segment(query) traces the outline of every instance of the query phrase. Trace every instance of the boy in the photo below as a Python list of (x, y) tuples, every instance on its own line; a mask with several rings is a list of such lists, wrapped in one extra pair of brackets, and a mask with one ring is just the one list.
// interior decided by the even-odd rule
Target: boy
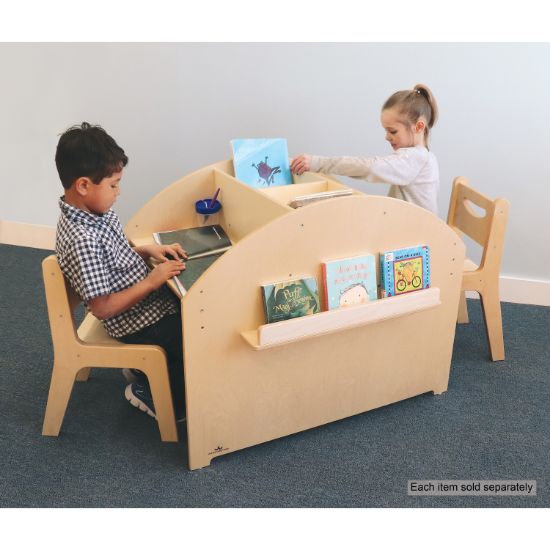
[[(88, 309), (101, 321), (110, 336), (126, 343), (160, 345), (166, 351), (176, 418), (182, 421), (185, 417), (181, 315), (178, 301), (165, 285), (166, 281), (186, 268), (181, 259), (188, 257), (179, 244), (169, 246), (149, 245), (132, 248), (124, 234), (119, 219), (111, 208), (120, 193), (119, 186), (128, 158), (112, 137), (100, 127), (85, 123), (70, 128), (61, 136), (57, 146), (55, 161), (65, 193), (59, 200), (61, 212), (56, 233), (56, 254), (61, 269)], [(154, 417), (155, 411), (146, 377), (140, 370), (124, 370), (124, 374), (131, 382), (125, 389), (126, 399), (134, 406)], [(151, 257), (161, 262), (150, 271), (145, 261)]]

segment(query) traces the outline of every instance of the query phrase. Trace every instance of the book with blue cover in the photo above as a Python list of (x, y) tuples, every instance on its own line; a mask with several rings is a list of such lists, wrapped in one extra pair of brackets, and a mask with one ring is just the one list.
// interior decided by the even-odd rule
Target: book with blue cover
[(428, 245), (420, 245), (412, 247), (386, 251), (380, 254), (381, 287), (383, 294), (388, 297), (394, 296), (430, 287), (430, 251)]
[(289, 185), (293, 183), (288, 155), (287, 139), (279, 138), (269, 139), (265, 138), (251, 139), (231, 139), (235, 177), (239, 180), (254, 188), (267, 188), (275, 186)]
[(352, 257), (329, 260), (322, 263), (323, 278), (326, 304), (326, 309), (331, 310), (366, 303), (377, 299), (377, 291), (376, 262), (373, 254), (366, 254)]

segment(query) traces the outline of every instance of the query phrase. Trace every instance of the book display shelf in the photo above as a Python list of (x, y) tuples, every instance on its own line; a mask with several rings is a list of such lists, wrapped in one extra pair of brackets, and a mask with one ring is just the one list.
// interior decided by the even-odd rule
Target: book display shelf
[[(194, 210), (195, 202), (220, 190), (221, 211), (207, 219), (208, 224), (220, 223), (234, 245), (197, 280), (181, 300), (183, 328), (187, 414), (188, 464), (190, 469), (205, 467), (218, 456), (347, 417), (428, 392), (438, 394), (447, 390), (459, 299), (465, 246), (452, 229), (425, 209), (394, 199), (357, 193), (316, 202), (294, 209), (287, 204), (298, 196), (347, 188), (331, 176), (309, 173), (296, 177), (292, 185), (255, 190), (234, 178), (232, 161), (224, 161), (198, 170), (161, 191), (133, 216), (124, 230), (133, 245), (153, 242), (152, 233), (200, 225), (203, 221)], [(344, 309), (334, 310), (266, 325), (260, 286), (271, 282), (307, 276), (322, 278), (321, 261), (369, 253), (427, 243), (431, 253), (431, 288)]]

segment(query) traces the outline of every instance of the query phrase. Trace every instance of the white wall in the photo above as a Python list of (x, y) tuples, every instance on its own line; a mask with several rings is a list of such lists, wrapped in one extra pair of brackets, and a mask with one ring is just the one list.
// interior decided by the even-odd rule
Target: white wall
[[(548, 223), (550, 204), (550, 44), (152, 44), (4, 44), (0, 44), (1, 83), (0, 90), (0, 156), (2, 162), (0, 220), (55, 226), (58, 214), (57, 199), (63, 192), (53, 162), (58, 135), (70, 125), (84, 121), (102, 124), (131, 157), (116, 208), (124, 223), (147, 200), (168, 184), (195, 169), (230, 156), (229, 139), (237, 137), (287, 137), (291, 156), (303, 152), (358, 155), (391, 153), (379, 123), (379, 107), (392, 92), (421, 82), (430, 85), (440, 105), (440, 120), (432, 132), (431, 146), (440, 162), (442, 190), (439, 209), (445, 217), (453, 176), (463, 175), (488, 196), (505, 196), (512, 204), (502, 271), (504, 275), (550, 281), (550, 229)], [(386, 194), (386, 186), (367, 184), (357, 186), (370, 193)]]

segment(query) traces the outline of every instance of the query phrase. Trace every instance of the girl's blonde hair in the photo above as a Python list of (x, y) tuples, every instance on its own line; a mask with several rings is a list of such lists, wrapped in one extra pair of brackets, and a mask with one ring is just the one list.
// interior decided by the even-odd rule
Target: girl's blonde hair
[(421, 116), (426, 120), (425, 136), (426, 146), (428, 147), (429, 130), (433, 127), (438, 117), (438, 108), (434, 96), (428, 87), (422, 84), (416, 84), (412, 90), (404, 90), (396, 92), (389, 97), (382, 107), (382, 111), (396, 107), (400, 114), (404, 115), (409, 123), (414, 125)]

